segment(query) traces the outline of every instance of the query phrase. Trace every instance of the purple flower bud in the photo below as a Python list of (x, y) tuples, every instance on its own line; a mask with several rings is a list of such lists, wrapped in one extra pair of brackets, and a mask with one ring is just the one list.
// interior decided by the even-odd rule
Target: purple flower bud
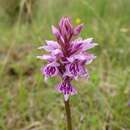
[(76, 26), (73, 31), (73, 33), (74, 35), (78, 35), (80, 33), (84, 26), (85, 25), (81, 24), (77, 26)]
[(54, 26), (52, 24), (52, 32), (58, 39), (60, 37), (60, 33), (58, 29)]
[(73, 27), (71, 23), (70, 18), (66, 17), (62, 17), (59, 23), (59, 30), (63, 38), (65, 43), (67, 44), (71, 38), (73, 34)]

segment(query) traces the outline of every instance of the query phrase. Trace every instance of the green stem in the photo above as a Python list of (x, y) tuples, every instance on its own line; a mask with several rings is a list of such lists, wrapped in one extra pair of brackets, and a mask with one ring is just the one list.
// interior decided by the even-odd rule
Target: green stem
[(66, 102), (64, 99), (65, 108), (66, 112), (67, 124), (67, 130), (72, 130), (71, 116), (70, 106), (69, 103), (69, 98)]

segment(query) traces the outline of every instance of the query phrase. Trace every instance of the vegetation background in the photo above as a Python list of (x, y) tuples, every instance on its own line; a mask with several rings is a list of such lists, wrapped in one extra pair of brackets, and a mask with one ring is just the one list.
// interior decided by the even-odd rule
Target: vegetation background
[(57, 84), (59, 79), (51, 79), (45, 84), (43, 78), (40, 72), (40, 68), (44, 63), (36, 59), (36, 56), (42, 53), (37, 50), (38, 46), (43, 44), (46, 39), (54, 39), (51, 33), (51, 25), (57, 23), (62, 16), (68, 16), (72, 17), (73, 23), (76, 24), (84, 22), (86, 27), (80, 35), (85, 38), (88, 37), (94, 37), (95, 41), (100, 45), (91, 51), (97, 55), (97, 59), (92, 64), (88, 66), (91, 75), (89, 81), (82, 80), (72, 83), (78, 88), (78, 95), (71, 97), (71, 105), (73, 124), (74, 130), (130, 130), (130, 107), (127, 105), (130, 100), (130, 0), (36, 0), (0, 0), (0, 130), (65, 130), (64, 104), (62, 95), (55, 93), (54, 84)]

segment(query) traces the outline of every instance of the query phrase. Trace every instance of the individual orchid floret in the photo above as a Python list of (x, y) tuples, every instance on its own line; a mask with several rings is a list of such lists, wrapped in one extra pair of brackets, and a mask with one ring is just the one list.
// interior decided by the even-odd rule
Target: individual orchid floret
[(56, 41), (48, 40), (46, 41), (46, 45), (44, 45), (38, 48), (38, 49), (42, 49), (48, 52), (48, 54), (45, 54), (41, 56), (38, 56), (36, 57), (42, 60), (45, 60), (49, 63), (40, 69), (43, 75), (45, 75), (45, 79), (47, 79), (50, 77), (58, 76), (61, 77), (62, 82), (56, 87), (56, 90), (61, 93), (63, 93), (65, 101), (67, 101), (70, 95), (74, 95), (77, 94), (77, 90), (71, 85), (71, 81), (73, 80), (77, 80), (79, 78), (83, 77), (87, 79), (88, 79), (89, 76), (88, 71), (86, 68), (86, 65), (90, 64), (96, 57), (96, 56), (88, 52), (88, 50), (96, 46), (97, 44), (93, 42), (93, 38), (83, 39), (81, 38), (75, 39), (75, 35), (76, 37), (81, 31), (83, 27), (83, 24), (81, 24), (75, 27), (72, 24), (70, 18), (66, 17), (62, 17), (57, 27), (53, 26), (52, 27), (52, 32), (56, 38)]
[(69, 80), (68, 78), (68, 80), (66, 79), (65, 78), (64, 82), (60, 83), (56, 88), (56, 89), (59, 93), (63, 93), (64, 95), (65, 102), (67, 99), (68, 101), (69, 95), (73, 95), (77, 94), (77, 90), (72, 86)]
[(49, 78), (47, 77), (52, 77), (57, 76), (59, 71), (58, 68), (59, 64), (54, 62), (51, 63), (42, 68), (41, 69), (42, 74), (45, 75), (45, 79)]

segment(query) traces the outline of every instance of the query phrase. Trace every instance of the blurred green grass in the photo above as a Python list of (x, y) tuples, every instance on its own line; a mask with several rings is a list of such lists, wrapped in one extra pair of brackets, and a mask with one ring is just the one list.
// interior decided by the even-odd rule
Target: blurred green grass
[(91, 75), (89, 81), (82, 80), (72, 83), (77, 87), (79, 94), (71, 98), (71, 106), (74, 130), (130, 130), (130, 109), (127, 104), (130, 100), (130, 82), (129, 78), (130, 72), (130, 29), (130, 7), (129, 9), (130, 1), (128, 0), (83, 0), (42, 0), (38, 0), (35, 6), (31, 24), (21, 21), (24, 16), (20, 15), (20, 20), (17, 6), (22, 1), (18, 0), (10, 0), (14, 3), (12, 4), (6, 1), (0, 1), (0, 76), (0, 130), (56, 130), (60, 129), (65, 130), (65, 123), (63, 98), (62, 95), (56, 93), (54, 88), (60, 79), (51, 79), (45, 84), (39, 70), (43, 63), (36, 59), (36, 55), (42, 53), (37, 50), (37, 47), (43, 43), (45, 39), (55, 39), (51, 34), (51, 25), (57, 23), (61, 16), (71, 16), (74, 24), (76, 24), (76, 20), (79, 19), (84, 22), (86, 27), (81, 34), (82, 37), (94, 37), (95, 41), (100, 45), (92, 51), (97, 55), (97, 59), (92, 64), (88, 66)]

